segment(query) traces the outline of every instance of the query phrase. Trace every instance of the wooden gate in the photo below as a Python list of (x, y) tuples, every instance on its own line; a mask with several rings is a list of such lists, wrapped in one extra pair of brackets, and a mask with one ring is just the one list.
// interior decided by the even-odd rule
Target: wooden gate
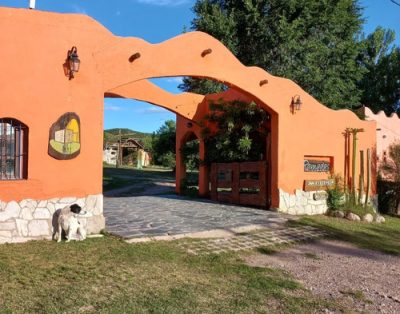
[(260, 207), (267, 207), (268, 199), (267, 190), (267, 164), (264, 160), (259, 162), (224, 163), (213, 163), (211, 166), (211, 199), (216, 201), (236, 204), (257, 206)]

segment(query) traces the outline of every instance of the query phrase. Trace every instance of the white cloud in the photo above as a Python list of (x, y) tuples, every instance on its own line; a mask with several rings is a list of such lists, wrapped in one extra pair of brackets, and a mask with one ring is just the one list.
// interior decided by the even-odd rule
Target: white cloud
[(114, 105), (109, 104), (105, 104), (104, 106), (104, 110), (113, 111), (120, 111), (121, 109), (121, 107)]
[(136, 0), (137, 2), (145, 4), (161, 6), (178, 6), (187, 3), (191, 2), (191, 0)]
[(171, 78), (167, 78), (166, 80), (168, 83), (181, 84), (183, 83), (183, 77), (169, 77)]
[(161, 107), (155, 106), (156, 105), (152, 106), (143, 110), (142, 113), (147, 114), (155, 114), (168, 112), (167, 110)]

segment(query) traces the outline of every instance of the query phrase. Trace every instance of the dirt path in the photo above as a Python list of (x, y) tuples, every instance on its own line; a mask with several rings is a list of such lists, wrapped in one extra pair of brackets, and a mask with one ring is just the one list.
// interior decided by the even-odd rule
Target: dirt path
[(270, 255), (255, 254), (244, 258), (249, 265), (263, 267), (274, 267), (284, 269), (290, 273), (314, 294), (330, 299), (334, 299), (347, 306), (357, 312), (378, 313), (400, 313), (400, 257), (392, 256), (377, 252), (358, 248), (347, 243), (336, 241), (323, 240), (315, 243), (301, 245)]

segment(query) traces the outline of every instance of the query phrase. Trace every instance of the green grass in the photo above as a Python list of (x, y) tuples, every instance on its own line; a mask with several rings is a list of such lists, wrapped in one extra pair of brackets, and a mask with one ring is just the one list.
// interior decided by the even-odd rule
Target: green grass
[(103, 238), (91, 239), (82, 242), (60, 243), (42, 241), (0, 246), (0, 313), (272, 313), (305, 313), (320, 312), (326, 308), (334, 310), (342, 307), (312, 296), (284, 272), (267, 268), (252, 267), (247, 265), (235, 254), (203, 256), (192, 256), (178, 248), (178, 242), (161, 242), (129, 245), (116, 237), (107, 236)]
[(291, 225), (310, 225), (328, 231), (333, 239), (335, 239), (350, 242), (360, 247), (375, 250), (394, 255), (400, 255), (400, 218), (385, 216), (386, 222), (382, 224), (349, 221), (345, 219), (335, 218), (324, 216), (315, 216), (311, 217), (304, 217), (297, 221), (290, 222)]
[(103, 166), (103, 191), (108, 191), (124, 187), (131, 185), (140, 185), (132, 192), (139, 192), (143, 190), (143, 189), (152, 185), (152, 182), (159, 181), (166, 181), (175, 182), (175, 175), (172, 170), (163, 168), (155, 167), (151, 167), (145, 168), (140, 170), (126, 167), (116, 168), (112, 166)]

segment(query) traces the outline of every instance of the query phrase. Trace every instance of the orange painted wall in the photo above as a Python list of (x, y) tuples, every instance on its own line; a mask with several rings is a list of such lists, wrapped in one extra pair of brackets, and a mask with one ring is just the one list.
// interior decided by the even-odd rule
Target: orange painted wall
[(371, 121), (376, 121), (377, 125), (377, 156), (381, 161), (386, 151), (388, 157), (389, 151), (389, 147), (390, 145), (400, 141), (400, 118), (394, 112), (391, 116), (387, 116), (383, 111), (379, 111), (376, 115), (368, 107), (364, 107), (363, 110), (365, 115), (365, 119)]
[[(47, 199), (55, 197), (72, 196), (82, 197), (91, 194), (100, 194), (102, 190), (102, 142), (103, 116), (103, 94), (101, 77), (97, 73), (97, 66), (92, 57), (92, 53), (101, 38), (101, 32), (93, 38), (93, 33), (97, 33), (98, 25), (94, 25), (84, 16), (54, 14), (17, 9), (0, 8), (0, 40), (3, 44), (0, 50), (0, 57), (3, 61), (0, 74), (0, 117), (12, 117), (25, 123), (29, 128), (28, 180), (8, 181), (0, 181), (0, 199), (4, 201), (27, 199)], [(49, 128), (63, 114), (70, 111), (77, 112), (81, 121), (81, 153), (77, 158), (66, 161), (60, 161), (48, 156)], [(68, 50), (74, 45), (78, 46), (79, 55), (82, 61), (82, 69), (71, 82), (64, 75), (63, 63), (66, 59)]]
[[(0, 41), (5, 43), (0, 51), (2, 69), (0, 76), (1, 96), (0, 117), (15, 117), (30, 127), (29, 180), (13, 182), (0, 182), (0, 199), (5, 200), (28, 198), (42, 198), (101, 193), (102, 157), (102, 106), (104, 94), (114, 94), (122, 97), (137, 98), (159, 104), (165, 102), (165, 107), (185, 117), (196, 121), (202, 117), (204, 107), (195, 105), (204, 98), (200, 95), (173, 96), (154, 94), (156, 88), (143, 80), (151, 77), (184, 76), (209, 77), (223, 82), (258, 102), (272, 116), (272, 160), (273, 174), (272, 206), (279, 206), (278, 187), (290, 193), (302, 187), (304, 178), (319, 178), (321, 174), (305, 174), (303, 170), (304, 155), (334, 156), (335, 172), (344, 172), (344, 140), (342, 133), (346, 127), (362, 127), (367, 131), (360, 135), (360, 149), (374, 148), (376, 140), (375, 132), (376, 122), (364, 122), (348, 111), (335, 112), (325, 107), (290, 80), (273, 76), (259, 68), (244, 66), (217, 40), (206, 34), (198, 32), (187, 33), (162, 43), (154, 45), (137, 38), (123, 38), (114, 36), (101, 25), (87, 16), (59, 14), (19, 9), (0, 8)], [(80, 116), (82, 125), (82, 148), (80, 157), (69, 161), (57, 161), (47, 155), (48, 129), (58, 117), (68, 111), (74, 111)], [(71, 82), (62, 73), (67, 50), (76, 45), (82, 62), (80, 71)], [(290, 108), (292, 97), (297, 94), (301, 96), (303, 109), (292, 115)], [(138, 51), (141, 57), (129, 63), (129, 57)], [(201, 53), (210, 47), (213, 52), (203, 58)], [(173, 107), (173, 101), (179, 99), (178, 106)], [(268, 80), (268, 84), (260, 85), (262, 80)]]

